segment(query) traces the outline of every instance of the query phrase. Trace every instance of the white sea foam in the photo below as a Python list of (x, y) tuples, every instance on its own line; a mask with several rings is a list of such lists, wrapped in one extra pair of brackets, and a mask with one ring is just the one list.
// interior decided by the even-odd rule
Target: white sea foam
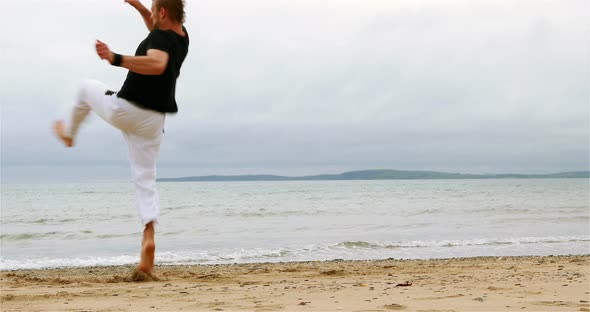
[[(535, 255), (542, 255), (533, 248), (528, 252), (513, 252), (507, 253), (503, 250), (511, 247), (506, 245), (531, 244), (551, 244), (559, 246), (553, 254), (590, 254), (590, 236), (563, 236), (561, 237), (535, 237), (459, 240), (418, 241), (398, 242), (365, 242), (361, 241), (319, 244), (288, 248), (279, 248), (271, 249), (261, 248), (208, 251), (204, 250), (192, 251), (166, 251), (157, 253), (157, 263), (162, 265), (238, 263), (304, 261), (317, 260), (352, 259), (360, 260), (381, 259), (392, 257), (399, 258), (429, 258), (461, 256)], [(138, 256), (122, 255), (109, 257), (40, 258), (17, 260), (9, 260), (0, 258), (0, 270), (36, 269), (47, 268), (128, 265), (138, 263)], [(483, 253), (475, 254), (465, 253), (465, 249), (475, 246), (486, 248)], [(422, 249), (419, 253), (411, 250), (417, 248)]]

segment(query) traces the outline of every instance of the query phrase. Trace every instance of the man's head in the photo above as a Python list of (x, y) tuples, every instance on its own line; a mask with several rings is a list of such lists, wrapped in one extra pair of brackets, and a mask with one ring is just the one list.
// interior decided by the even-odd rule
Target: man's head
[(180, 24), (184, 23), (185, 14), (184, 9), (184, 0), (152, 0), (152, 5), (151, 9), (152, 13), (152, 21), (155, 28), (158, 28), (162, 26), (162, 24)]

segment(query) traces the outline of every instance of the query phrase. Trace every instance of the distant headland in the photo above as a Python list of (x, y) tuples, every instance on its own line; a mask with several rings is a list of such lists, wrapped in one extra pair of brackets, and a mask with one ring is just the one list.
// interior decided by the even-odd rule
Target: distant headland
[(535, 179), (558, 178), (590, 178), (590, 171), (582, 171), (547, 174), (471, 174), (451, 173), (431, 171), (413, 171), (391, 170), (365, 170), (361, 171), (354, 171), (337, 174), (326, 174), (294, 177), (271, 175), (246, 175), (224, 176), (219, 175), (199, 176), (194, 176), (174, 178), (161, 178), (156, 181), (163, 182), (182, 182), (201, 181), (205, 182), (212, 181), (283, 181), (338, 180), (411, 180), (434, 179)]

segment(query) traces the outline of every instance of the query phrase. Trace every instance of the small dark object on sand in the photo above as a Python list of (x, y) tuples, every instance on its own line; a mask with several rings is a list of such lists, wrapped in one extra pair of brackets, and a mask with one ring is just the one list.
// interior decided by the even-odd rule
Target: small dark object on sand
[(407, 281), (403, 283), (399, 283), (395, 286), (398, 287), (403, 287), (412, 286), (412, 282)]

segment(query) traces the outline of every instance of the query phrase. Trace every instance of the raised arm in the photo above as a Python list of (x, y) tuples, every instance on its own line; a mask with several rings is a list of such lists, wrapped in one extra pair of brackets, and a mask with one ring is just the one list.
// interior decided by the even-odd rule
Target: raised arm
[(153, 22), (151, 18), (151, 11), (143, 5), (140, 1), (141, 0), (123, 0), (127, 3), (133, 7), (139, 12), (143, 19), (146, 26), (150, 32), (152, 31), (154, 27)]

